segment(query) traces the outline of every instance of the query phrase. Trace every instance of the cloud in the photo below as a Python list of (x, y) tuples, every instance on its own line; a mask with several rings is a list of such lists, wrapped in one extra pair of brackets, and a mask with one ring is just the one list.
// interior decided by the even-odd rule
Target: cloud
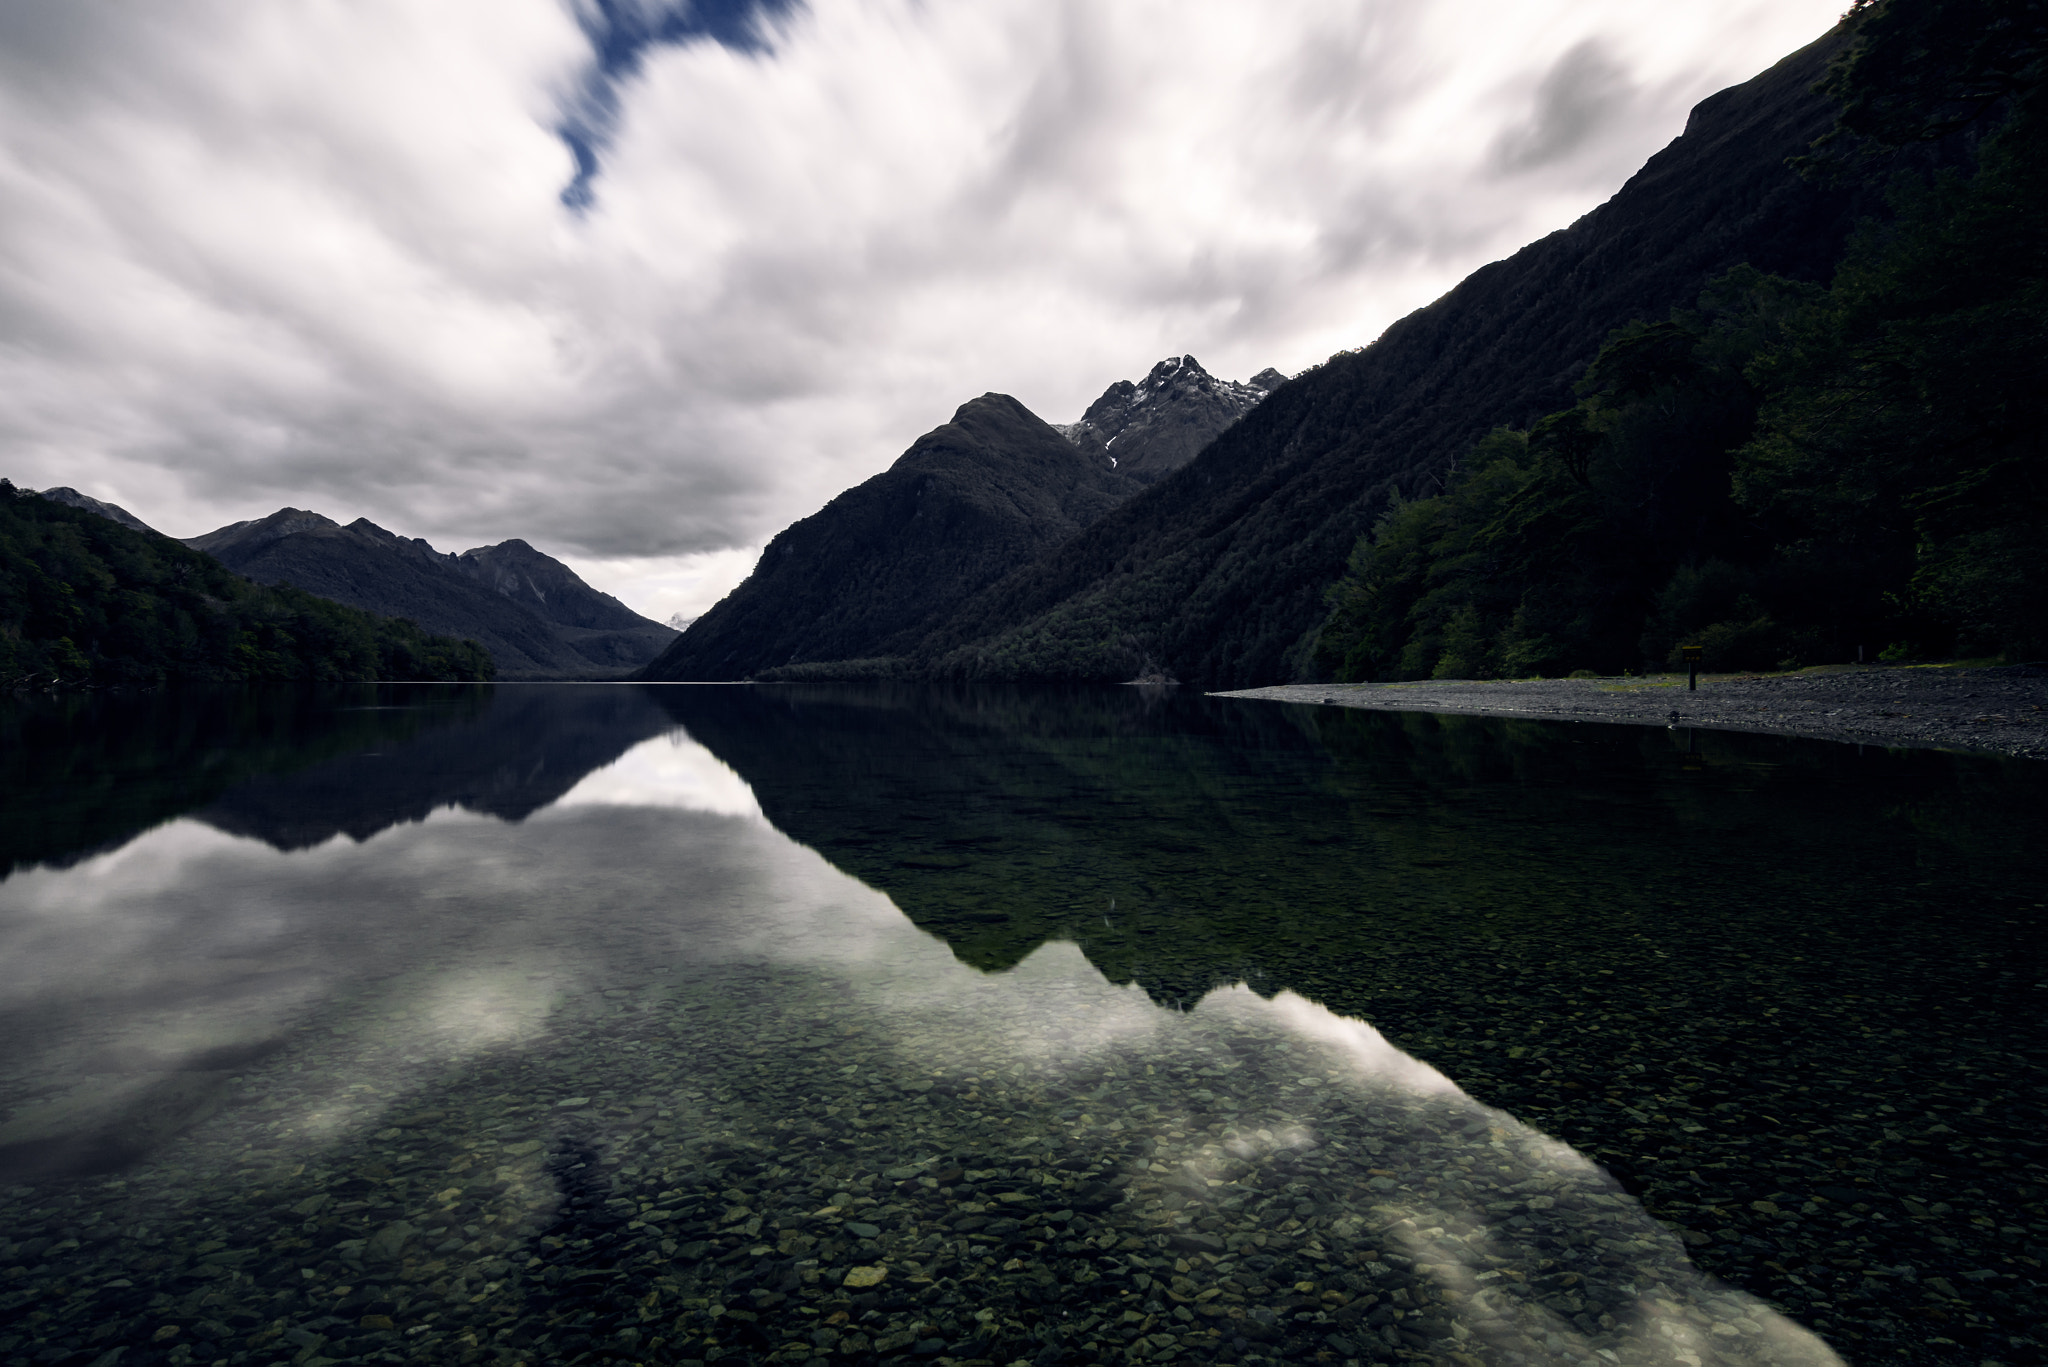
[(742, 564), (776, 530), (879, 469), (971, 395), (1005, 390), (1052, 420), (1071, 420), (1107, 383), (1189, 350), (1229, 377), (1302, 366), (1363, 342), (1467, 273), (1592, 208), (1681, 127), (1689, 105), (1823, 32), (1838, 1), (1767, 4), (1329, 0), (1259, 10), (1221, 0), (852, 0), (771, 8), (629, 0), (363, 0), (346, 6), (80, 0), (0, 8), (0, 472), (28, 485), (69, 484), (183, 536), (290, 504), (377, 522), (452, 550), (514, 536), (603, 570), (595, 582), (634, 603), (690, 566)]
[(765, 51), (763, 32), (767, 20), (787, 14), (793, 0), (574, 0), (571, 10), (592, 48), (592, 58), (582, 80), (567, 101), (557, 129), (576, 161), (576, 176), (562, 192), (562, 203), (578, 210), (591, 205), (602, 152), (609, 144), (619, 116), (618, 86), (636, 72), (648, 50), (706, 38), (742, 52)]
[(1566, 51), (1543, 78), (1535, 93), (1535, 107), (1527, 122), (1504, 130), (1494, 143), (1493, 160), (1505, 171), (1526, 171), (1555, 164), (1580, 149), (1628, 113), (1634, 91), (1627, 72), (1606, 51), (1597, 39), (1586, 39)]

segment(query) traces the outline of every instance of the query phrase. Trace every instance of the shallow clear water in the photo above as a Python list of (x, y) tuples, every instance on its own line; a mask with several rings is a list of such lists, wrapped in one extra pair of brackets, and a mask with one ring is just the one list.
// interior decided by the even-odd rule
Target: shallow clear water
[[(1292, 708), (1152, 693), (503, 686), (218, 693), (22, 709), (9, 716), (8, 876), (0, 894), (0, 1361), (66, 1362), (1032, 1361), (1824, 1362), (1890, 1322), (1892, 1288), (1950, 1272), (1900, 1345), (1915, 1359), (2014, 1351), (2042, 1240), (2026, 1220), (2040, 1157), (2024, 1100), (1977, 1126), (1961, 1102), (2028, 1092), (2038, 1069), (2038, 777), (2028, 765), (1751, 738)], [(1969, 1185), (2018, 1224), (1963, 1228)], [(1847, 1257), (1883, 1297), (1826, 1278)]]

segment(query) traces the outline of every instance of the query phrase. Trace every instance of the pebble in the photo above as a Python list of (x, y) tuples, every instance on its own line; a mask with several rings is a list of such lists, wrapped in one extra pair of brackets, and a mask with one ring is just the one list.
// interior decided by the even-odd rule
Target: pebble
[[(177, 1111), (182, 1133), (121, 1172), (0, 1187), (0, 1362), (242, 1363), (951, 1360), (956, 1363), (1131, 1361), (1833, 1362), (1815, 1330), (1869, 1361), (1878, 1345), (1911, 1361), (2026, 1361), (2043, 1248), (2037, 1022), (2012, 968), (2036, 952), (2006, 891), (1969, 880), (1997, 821), (1942, 829), (1938, 803), (1872, 817), (1873, 843), (1793, 874), (1754, 853), (1797, 827), (1795, 773), (1777, 790), (1753, 781), (1682, 854), (1592, 846), (1578, 875), (1521, 863), (1549, 841), (1538, 784), (1523, 805), (1420, 782), (1399, 801), (1442, 805), (1435, 823), (1379, 823), (1372, 848), (1335, 862), (1317, 855), (1345, 835), (1296, 808), (1268, 828), (1241, 801), (1195, 832), (1235, 866), (1108, 846), (1100, 868), (1001, 869), (1011, 902), (999, 923), (956, 896), (995, 861), (959, 858), (894, 885), (909, 841), (878, 842), (870, 865), (813, 831), (800, 837), (897, 899), (961, 972), (875, 966), (871, 980), (754, 960), (677, 968), (667, 940), (603, 984), (539, 985), (540, 1022), (447, 1068), (369, 998), (307, 1028), (282, 1053), (206, 1077), (207, 1108)], [(1353, 897), (1369, 915), (1288, 918), (1293, 899), (1326, 909)], [(1092, 882), (1121, 860), (1113, 927)], [(1444, 726), (1483, 769), (1499, 756)], [(1517, 757), (1561, 767), (1570, 753), (1557, 745)], [(1923, 863), (1896, 877), (1884, 841)], [(980, 833), (934, 821), (935, 845)], [(1379, 1053), (1364, 1017), (1406, 1053)]]
[(2038, 663), (1988, 666), (1830, 667), (1779, 675), (1720, 675), (1703, 677), (1697, 690), (1687, 690), (1685, 675), (1598, 679), (1438, 680), (1352, 685), (1279, 685), (1222, 693), (1215, 696), (1339, 706), (1666, 726), (1675, 710), (1678, 726), (1980, 751), (2048, 760), (2048, 667)]
[[(176, 1361), (571, 1363), (591, 1354), (642, 1361), (890, 1360), (1049, 1364), (1057, 1360), (1400, 1360), (1411, 1353), (1484, 1362), (1655, 1362), (1835, 1364), (1834, 1355), (1807, 1330), (1697, 1273), (1677, 1238), (1588, 1161), (1426, 1071), (1415, 1072), (1369, 1028), (1294, 999), (1222, 991), (1183, 1014), (1109, 985), (1070, 952), (1035, 973), (982, 981), (973, 1005), (925, 1014), (862, 1004), (848, 988), (771, 970), (670, 981), (663, 993), (438, 1087), (439, 1117), (325, 1160), (281, 1150), (254, 1112), (180, 1145), (177, 1167), (146, 1165), (117, 1181), (82, 1179), (70, 1195), (13, 1187), (0, 1210), (11, 1238), (79, 1235), (76, 1246), (13, 1282), (7, 1309), (41, 1306), (35, 1344), (125, 1347), (130, 1364), (190, 1341)], [(747, 1051), (762, 1029), (809, 1030), (829, 1022), (863, 1029), (836, 1053)], [(587, 1106), (537, 1114), (522, 1103), (568, 1074), (586, 1082)], [(65, 1300), (57, 1288), (91, 1284), (92, 1299)], [(28, 1363), (18, 1339), (0, 1359)]]

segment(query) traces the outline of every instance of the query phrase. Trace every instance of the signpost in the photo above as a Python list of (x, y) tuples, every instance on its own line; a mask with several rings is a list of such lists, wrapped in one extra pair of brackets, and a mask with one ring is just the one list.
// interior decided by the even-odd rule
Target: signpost
[(1681, 651), (1688, 668), (1688, 691), (1697, 691), (1699, 665), (1703, 655), (1703, 646), (1682, 646)]

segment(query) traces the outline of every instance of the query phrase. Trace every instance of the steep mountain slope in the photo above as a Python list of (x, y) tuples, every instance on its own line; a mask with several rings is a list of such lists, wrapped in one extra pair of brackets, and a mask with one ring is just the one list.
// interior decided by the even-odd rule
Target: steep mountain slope
[(1191, 355), (1163, 359), (1141, 382), (1119, 381), (1107, 388), (1078, 422), (1058, 428), (1080, 448), (1103, 455), (1120, 472), (1148, 484), (1181, 467), (1287, 378), (1270, 367), (1243, 385), (1210, 376)]
[(301, 589), (373, 612), (413, 620), (428, 630), (476, 639), (492, 653), (502, 678), (579, 677), (616, 673), (641, 665), (675, 636), (668, 628), (639, 617), (614, 599), (589, 588), (566, 567), (517, 540), (456, 555), (438, 553), (424, 540), (401, 538), (362, 518), (344, 527), (317, 513), (287, 508), (265, 518), (233, 524), (185, 542), (259, 583), (290, 583)]
[(888, 470), (841, 494), (819, 512), (788, 527), (770, 542), (751, 576), (692, 626), (638, 676), (651, 680), (732, 680), (802, 663), (863, 659), (901, 653), (970, 594), (1094, 522), (1141, 486), (1074, 445), (1008, 395), (988, 394), (960, 406), (951, 421), (920, 438)]
[(68, 486), (59, 486), (37, 491), (43, 498), (99, 515), (135, 531), (156, 534), (153, 529), (122, 507), (96, 499)]
[(1399, 491), (1415, 493), (1483, 433), (1570, 405), (1572, 383), (1612, 328), (1691, 303), (1707, 280), (1741, 261), (1797, 279), (1826, 279), (1858, 214), (1881, 204), (1875, 184), (1826, 188), (1802, 181), (1783, 164), (1831, 127), (1833, 107), (1811, 89), (1843, 40), (1838, 31), (1695, 108), (1685, 131), (1602, 207), (1507, 259), (1481, 269), (1438, 302), (1400, 321), (1364, 351), (1342, 355), (1279, 388), (1191, 462), (1053, 552), (981, 593), (920, 648), (925, 670), (947, 677), (1122, 679), (1152, 669), (1207, 686), (1243, 686), (1305, 675), (1326, 587), (1338, 576), (1353, 543)]

